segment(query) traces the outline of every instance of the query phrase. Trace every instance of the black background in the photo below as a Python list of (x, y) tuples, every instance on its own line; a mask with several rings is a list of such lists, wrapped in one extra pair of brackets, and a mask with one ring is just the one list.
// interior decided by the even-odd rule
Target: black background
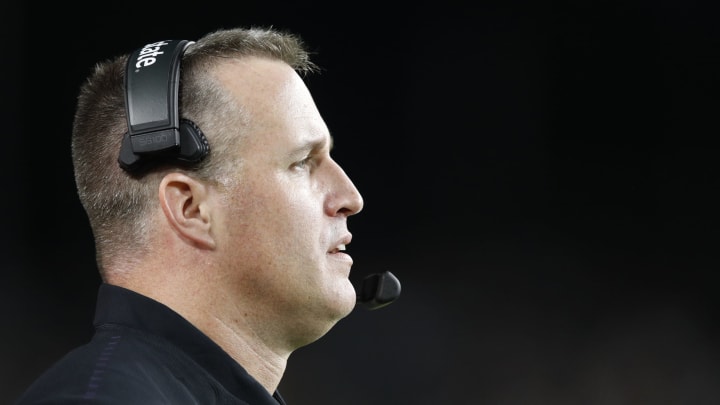
[(718, 14), (711, 1), (548, 1), (496, 0), (472, 2), (222, 2), (202, 2), (191, 7), (167, 4), (23, 7), (3, 5), (2, 97), (3, 279), (1, 290), (0, 402), (10, 402), (37, 374), (70, 348), (89, 339), (97, 283), (91, 234), (74, 188), (68, 145), (77, 88), (96, 61), (132, 50), (151, 40), (174, 38), (194, 39), (215, 28), (255, 25), (291, 30), (303, 36), (325, 72), (307, 81), (336, 141), (334, 155), (365, 196), (365, 211), (350, 220), (355, 280), (373, 271), (390, 270), (403, 282), (403, 296), (390, 306), (373, 312), (358, 308), (317, 343), (298, 350), (291, 358), (281, 389), (290, 404), (672, 404), (715, 404), (720, 402), (720, 333), (718, 326), (718, 160), (717, 133), (720, 65)]

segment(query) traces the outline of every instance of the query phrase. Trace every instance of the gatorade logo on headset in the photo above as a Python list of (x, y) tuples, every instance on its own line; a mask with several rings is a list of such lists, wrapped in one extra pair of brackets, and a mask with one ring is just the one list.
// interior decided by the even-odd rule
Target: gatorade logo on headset
[(162, 46), (168, 45), (168, 42), (164, 41), (161, 41), (145, 45), (140, 51), (135, 66), (138, 70), (143, 67), (150, 66), (156, 62), (156, 57), (165, 53), (160, 50)]

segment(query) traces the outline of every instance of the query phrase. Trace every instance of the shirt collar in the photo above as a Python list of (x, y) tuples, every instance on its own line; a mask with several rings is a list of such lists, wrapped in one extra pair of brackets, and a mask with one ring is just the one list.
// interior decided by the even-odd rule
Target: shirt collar
[(219, 346), (187, 320), (165, 305), (141, 294), (118, 286), (102, 283), (99, 288), (94, 323), (95, 327), (105, 324), (115, 324), (141, 330), (165, 339), (184, 352), (209, 373), (230, 392), (240, 398), (245, 398), (252, 403), (286, 404), (277, 391), (272, 395), (276, 402), (269, 402), (269, 396), (264, 387), (260, 384), (239, 364)]

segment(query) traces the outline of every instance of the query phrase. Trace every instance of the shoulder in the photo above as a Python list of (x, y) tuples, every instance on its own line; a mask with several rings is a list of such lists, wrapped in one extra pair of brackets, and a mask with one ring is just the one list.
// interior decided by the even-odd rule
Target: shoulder
[(70, 352), (43, 373), (18, 400), (15, 405), (38, 404), (59, 404), (82, 403), (111, 404), (201, 404), (214, 402), (215, 390), (202, 375), (204, 371), (171, 345), (132, 329), (109, 328), (98, 330), (90, 342)]

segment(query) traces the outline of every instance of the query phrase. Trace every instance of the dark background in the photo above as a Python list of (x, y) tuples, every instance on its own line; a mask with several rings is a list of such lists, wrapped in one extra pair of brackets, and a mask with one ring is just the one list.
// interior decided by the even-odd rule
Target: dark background
[(355, 280), (373, 271), (390, 270), (403, 282), (403, 296), (390, 306), (373, 312), (358, 308), (317, 343), (298, 350), (290, 360), (281, 390), (290, 404), (374, 405), (391, 404), (720, 404), (720, 355), (718, 249), (718, 96), (720, 89), (720, 29), (713, 1), (547, 1), (497, 0), (473, 2), (332, 2), (203, 2), (190, 7), (157, 3), (80, 7), (54, 5), (38, 8), (3, 5), (2, 95), (3, 279), (1, 290), (0, 403), (9, 403), (45, 368), (69, 349), (89, 339), (97, 284), (90, 230), (74, 189), (68, 143), (77, 88), (95, 62), (159, 39), (197, 37), (218, 27), (269, 25), (301, 34), (325, 71), (307, 82), (336, 140), (335, 155), (366, 198), (365, 211), (350, 220)]

